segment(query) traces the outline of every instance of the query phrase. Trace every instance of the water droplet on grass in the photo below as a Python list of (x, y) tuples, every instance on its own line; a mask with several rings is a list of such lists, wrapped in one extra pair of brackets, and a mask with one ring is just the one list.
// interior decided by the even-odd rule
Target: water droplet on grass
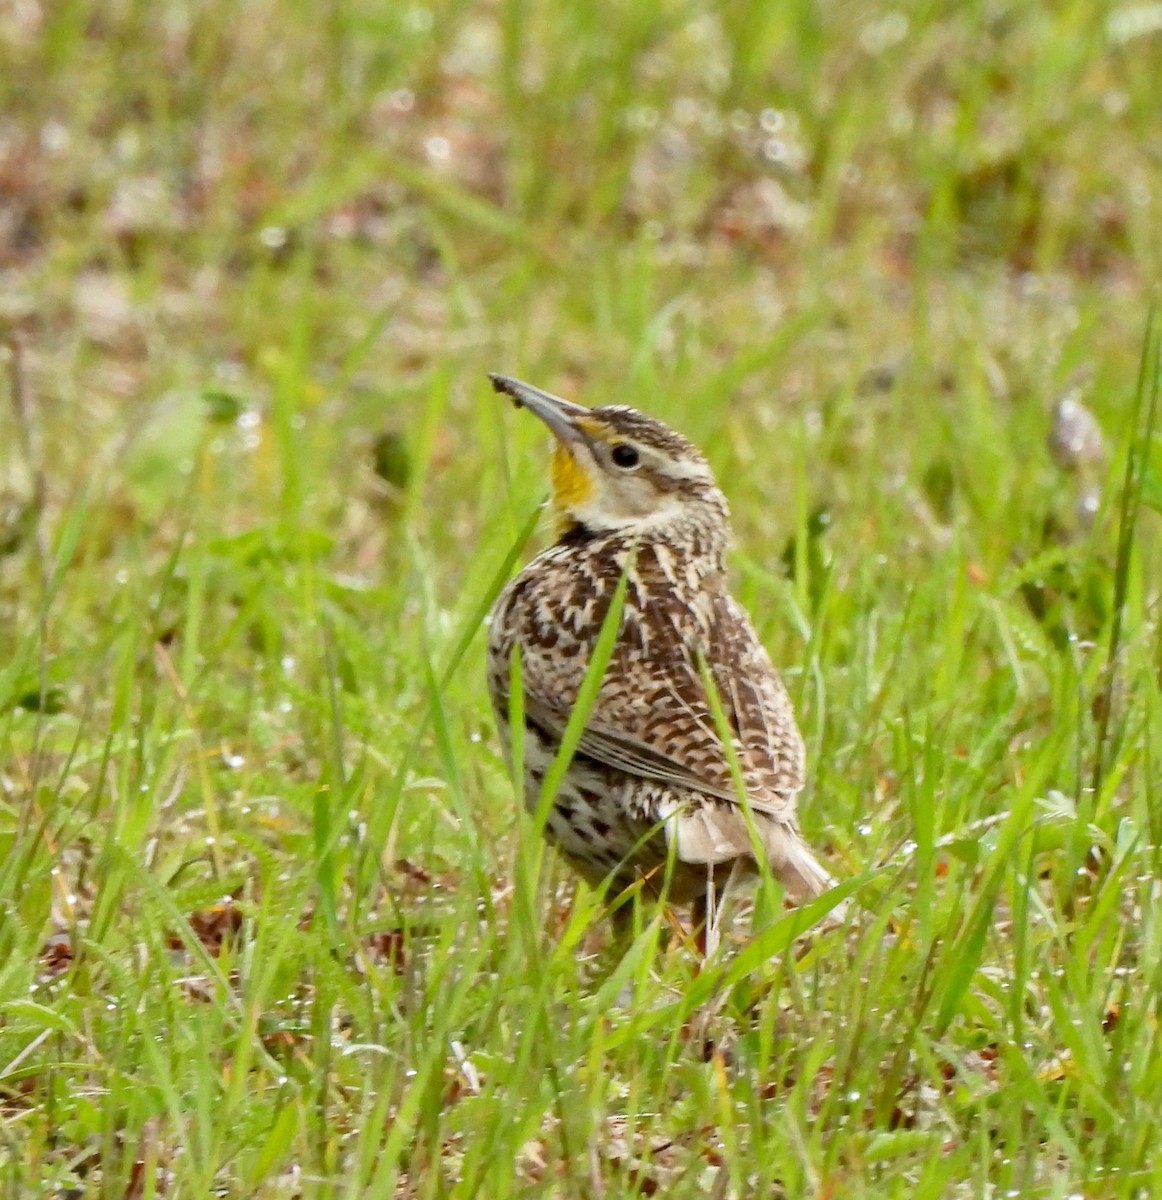
[(760, 126), (764, 132), (772, 134), (782, 129), (785, 123), (785, 115), (780, 111), (773, 108), (764, 108), (761, 113), (759, 119)]
[(451, 145), (448, 138), (441, 135), (432, 135), (424, 140), (424, 150), (430, 162), (437, 163), (445, 163), (451, 159)]

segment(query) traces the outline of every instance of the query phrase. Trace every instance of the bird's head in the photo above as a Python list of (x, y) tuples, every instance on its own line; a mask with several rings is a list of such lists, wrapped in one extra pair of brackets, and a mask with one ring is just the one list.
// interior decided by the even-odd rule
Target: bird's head
[(707, 524), (722, 529), (725, 540), (728, 515), (727, 504), (702, 453), (686, 439), (658, 420), (627, 406), (583, 407), (509, 377), (490, 374), (494, 388), (544, 421), (556, 439), (551, 464), (552, 502), (562, 533), (579, 528), (594, 533), (617, 532), (649, 534), (675, 528)]

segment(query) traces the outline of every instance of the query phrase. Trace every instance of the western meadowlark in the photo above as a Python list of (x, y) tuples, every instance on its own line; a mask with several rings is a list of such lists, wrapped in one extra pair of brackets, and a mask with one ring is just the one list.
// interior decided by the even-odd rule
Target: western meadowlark
[[(585, 407), (495, 373), (492, 386), (544, 421), (556, 440), (550, 468), (556, 543), (533, 559), (503, 590), (492, 609), (488, 645), (488, 684), (504, 747), (509, 749), (510, 677), (514, 647), (519, 654), (525, 732), (523, 752), (525, 803), (534, 811), (622, 574), (627, 580), (616, 640), (577, 748), (547, 816), (546, 834), (589, 882), (624, 887), (643, 876), (675, 905), (691, 904), (695, 925), (711, 938), (717, 897), (731, 873), (754, 871), (757, 852), (796, 901), (816, 896), (833, 883), (800, 836), (795, 799), (803, 784), (804, 750), (790, 699), (744, 610), (728, 592), (724, 557), (731, 535), (727, 503), (705, 458), (687, 439), (648, 415), (624, 406)], [(731, 728), (737, 776), (718, 732), (723, 715)], [(741, 776), (748, 803), (743, 803), (735, 780)]]

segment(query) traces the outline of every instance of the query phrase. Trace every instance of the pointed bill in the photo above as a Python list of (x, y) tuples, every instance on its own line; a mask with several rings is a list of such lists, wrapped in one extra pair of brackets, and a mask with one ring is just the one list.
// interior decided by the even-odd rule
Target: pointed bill
[(564, 399), (515, 379), (495, 373), (489, 373), (489, 377), (496, 392), (509, 396), (517, 407), (525, 408), (539, 418), (559, 440), (566, 444), (585, 441), (585, 433), (577, 425), (578, 418), (585, 416), (589, 411), (586, 407)]

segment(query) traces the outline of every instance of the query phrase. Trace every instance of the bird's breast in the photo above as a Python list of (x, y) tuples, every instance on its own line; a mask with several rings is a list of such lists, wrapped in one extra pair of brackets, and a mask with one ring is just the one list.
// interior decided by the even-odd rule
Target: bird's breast
[(614, 655), (622, 666), (630, 664), (660, 668), (678, 658), (689, 658), (691, 645), (704, 644), (709, 638), (718, 595), (725, 584), (717, 563), (701, 561), (660, 542), (634, 546), (623, 541), (600, 547), (555, 546), (538, 556), (507, 586), (492, 611), (489, 648), (494, 693), (507, 691), (508, 666), (515, 645), (519, 650), (525, 681), (547, 688), (557, 697), (575, 696), (623, 573), (627, 583)]

